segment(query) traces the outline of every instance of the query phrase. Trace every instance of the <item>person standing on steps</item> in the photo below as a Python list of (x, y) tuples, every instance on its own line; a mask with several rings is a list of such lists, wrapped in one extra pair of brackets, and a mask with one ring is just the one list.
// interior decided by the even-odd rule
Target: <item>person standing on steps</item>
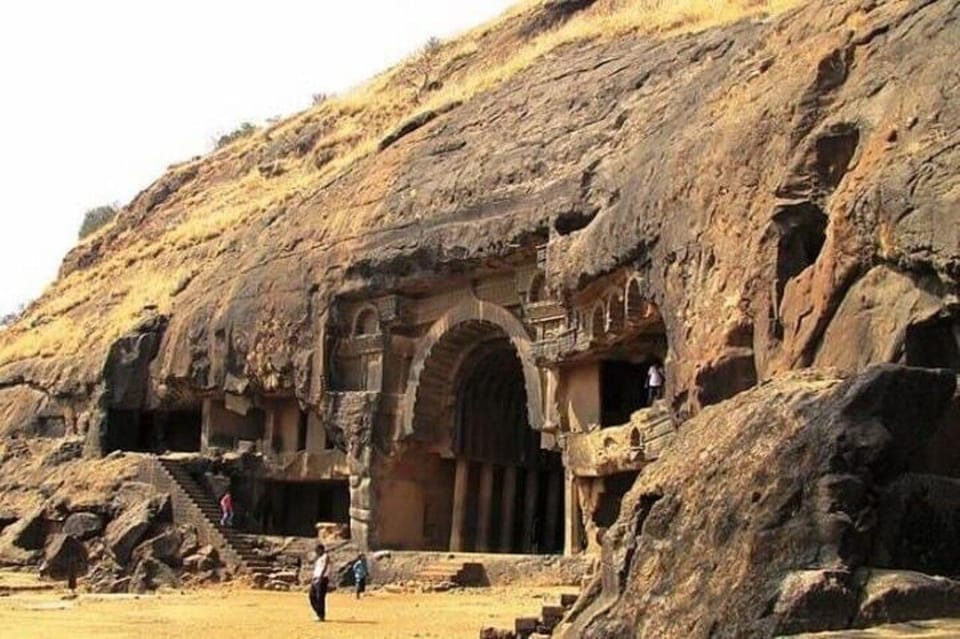
[(648, 405), (652, 406), (655, 400), (663, 397), (663, 392), (664, 376), (663, 371), (659, 364), (655, 362), (648, 367), (646, 384), (648, 391)]
[(220, 525), (224, 527), (232, 527), (233, 525), (234, 512), (233, 499), (230, 491), (228, 488), (220, 499), (221, 517)]
[(316, 558), (309, 594), (309, 602), (319, 621), (325, 621), (326, 613), (326, 604), (325, 600), (329, 584), (329, 575), (330, 571), (329, 558), (323, 545), (319, 543), (316, 548)]
[(356, 594), (356, 598), (360, 599), (361, 595), (365, 592), (367, 580), (369, 575), (368, 565), (364, 554), (360, 553), (357, 557), (352, 566), (355, 584)]

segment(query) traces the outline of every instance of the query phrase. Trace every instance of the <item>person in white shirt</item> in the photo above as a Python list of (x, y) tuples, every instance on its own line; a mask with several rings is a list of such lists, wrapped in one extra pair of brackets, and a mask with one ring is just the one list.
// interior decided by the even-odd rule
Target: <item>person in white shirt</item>
[(330, 571), (329, 556), (326, 552), (325, 548), (322, 544), (318, 544), (316, 548), (316, 556), (309, 594), (310, 605), (317, 616), (318, 621), (324, 621), (326, 614), (326, 607), (325, 600), (329, 583), (329, 575)]
[(664, 377), (662, 368), (656, 363), (652, 363), (649, 367), (647, 373), (646, 385), (648, 390), (648, 401), (649, 405), (653, 404), (655, 400), (663, 397), (663, 393)]

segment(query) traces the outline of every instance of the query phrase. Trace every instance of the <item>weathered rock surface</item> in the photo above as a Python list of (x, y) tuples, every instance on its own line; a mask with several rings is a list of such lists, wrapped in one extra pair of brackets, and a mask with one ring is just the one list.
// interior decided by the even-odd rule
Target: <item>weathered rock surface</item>
[[(957, 378), (949, 372), (879, 366), (850, 381), (840, 382), (813, 372), (791, 374), (708, 410), (684, 425), (659, 460), (646, 468), (624, 501), (619, 519), (604, 538), (603, 566), (598, 581), (579, 604), (567, 637), (766, 637), (778, 632), (798, 632), (850, 627), (855, 618), (881, 619), (857, 608), (861, 592), (869, 592), (853, 574), (870, 563), (870, 548), (902, 520), (878, 515), (880, 495), (908, 479), (914, 451), (935, 435), (935, 426), (952, 400)], [(929, 610), (917, 605), (911, 614), (921, 619)]]
[(960, 582), (941, 577), (934, 577), (914, 572), (872, 570), (861, 577), (864, 582), (863, 599), (854, 623), (855, 627), (868, 627), (882, 624), (921, 619), (950, 618), (960, 615)]
[(133, 571), (128, 586), (130, 592), (142, 593), (164, 587), (179, 587), (179, 580), (174, 570), (161, 561), (148, 557), (139, 561)]
[[(853, 371), (880, 360), (946, 366), (960, 360), (955, 341), (960, 254), (957, 218), (958, 106), (953, 87), (958, 0), (812, 1), (779, 17), (741, 21), (697, 33), (655, 37), (632, 35), (564, 46), (503, 83), (440, 114), (381, 151), (360, 158), (334, 180), (310, 167), (316, 121), (257, 138), (253, 153), (245, 146), (177, 167), (138, 197), (118, 224), (76, 250), (66, 262), (61, 282), (0, 338), (0, 404), (6, 429), (60, 415), (68, 429), (97, 421), (87, 389), (102, 387), (115, 406), (134, 406), (143, 397), (145, 361), (161, 395), (181, 387), (222, 388), (230, 376), (264, 389), (291, 388), (308, 400), (318, 317), (340, 293), (388, 289), (401, 277), (431, 280), (529, 244), (551, 240), (549, 286), (570, 291), (623, 264), (645, 273), (645, 296), (657, 303), (668, 323), (670, 400), (683, 416), (785, 370), (815, 363)], [(284, 147), (297, 158), (297, 184), (307, 184), (206, 235), (183, 223), (184, 241), (165, 251), (167, 236), (211, 190), (256, 173), (255, 156)], [(556, 2), (534, 17), (550, 21), (603, 10), (602, 3)], [(41, 353), (22, 346), (54, 320), (75, 324), (83, 339), (52, 332)], [(155, 300), (138, 283), (160, 274), (178, 281)], [(528, 13), (497, 27), (498, 38), (516, 37), (532, 22)], [(103, 321), (113, 304), (144, 308), (138, 317)], [(57, 301), (80, 280), (86, 294), (67, 307)]]
[(107, 525), (104, 535), (105, 541), (116, 559), (122, 564), (129, 560), (134, 549), (144, 538), (154, 524), (170, 520), (169, 509), (169, 496), (147, 500), (131, 507)]
[(25, 565), (33, 563), (39, 559), (46, 540), (45, 519), (45, 507), (40, 507), (22, 516), (19, 520), (5, 528), (0, 536), (0, 563), (16, 565)]
[(102, 517), (96, 513), (82, 512), (78, 512), (68, 516), (64, 523), (62, 531), (64, 534), (72, 536), (82, 541), (89, 539), (98, 535), (103, 531), (104, 525)]
[(183, 538), (179, 531), (171, 527), (156, 536), (145, 541), (134, 550), (133, 555), (135, 559), (150, 557), (157, 559), (172, 567), (178, 567), (182, 562), (180, 551)]
[(45, 558), (40, 570), (41, 574), (54, 579), (67, 579), (72, 575), (77, 578), (83, 576), (88, 568), (88, 557), (86, 549), (83, 543), (73, 536), (64, 534), (59, 534), (52, 537), (45, 550)]

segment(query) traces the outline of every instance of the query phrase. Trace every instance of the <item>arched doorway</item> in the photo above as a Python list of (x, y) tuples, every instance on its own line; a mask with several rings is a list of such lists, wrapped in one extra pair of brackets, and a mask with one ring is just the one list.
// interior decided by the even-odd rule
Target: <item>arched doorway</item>
[(540, 449), (541, 434), (536, 428), (541, 420), (539, 374), (530, 357), (530, 341), (520, 321), (503, 308), (476, 300), (452, 309), (423, 336), (411, 366), (404, 406), (404, 436), (397, 454), (378, 480), (380, 544), (386, 547), (474, 552), (561, 553), (563, 548), (563, 471), (560, 453)]
[(453, 451), (456, 459), (451, 515), (450, 550), (461, 551), (518, 553), (562, 553), (562, 490), (563, 470), (559, 453), (541, 450), (540, 433), (531, 429), (525, 408), (527, 402), (522, 366), (516, 350), (502, 331), (493, 330), (464, 355), (454, 379)]

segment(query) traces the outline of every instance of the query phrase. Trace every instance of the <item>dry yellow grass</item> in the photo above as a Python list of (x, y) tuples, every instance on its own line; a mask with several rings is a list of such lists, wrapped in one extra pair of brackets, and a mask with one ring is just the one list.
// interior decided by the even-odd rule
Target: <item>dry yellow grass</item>
[[(93, 268), (73, 273), (53, 284), (18, 324), (0, 334), (0, 367), (22, 359), (67, 356), (86, 349), (104, 351), (112, 341), (128, 331), (149, 305), (167, 313), (186, 271), (195, 272), (212, 251), (200, 249), (293, 197), (322, 189), (359, 160), (375, 153), (379, 142), (390, 131), (419, 112), (467, 100), (501, 84), (561, 46), (580, 41), (613, 38), (632, 32), (660, 37), (708, 28), (752, 16), (777, 13), (800, 4), (803, 0), (601, 0), (554, 29), (532, 36), (522, 36), (519, 28), (543, 0), (526, 0), (499, 17), (431, 50), (420, 52), (347, 94), (333, 98), (214, 151), (208, 157), (175, 167), (197, 166), (199, 176), (163, 205), (142, 228), (117, 234), (118, 221), (83, 240), (87, 246), (111, 236), (109, 250)], [(317, 132), (308, 153), (270, 156), (268, 149), (312, 129)], [(96, 327), (71, 320), (69, 310), (95, 304)], [(335, 220), (331, 213), (329, 235), (356, 231), (358, 220)], [(283, 169), (278, 176), (263, 176), (257, 167), (264, 162), (277, 162)], [(441, 83), (441, 88), (427, 92), (419, 91), (424, 73)], [(315, 154), (322, 153), (329, 159), (317, 164)]]

